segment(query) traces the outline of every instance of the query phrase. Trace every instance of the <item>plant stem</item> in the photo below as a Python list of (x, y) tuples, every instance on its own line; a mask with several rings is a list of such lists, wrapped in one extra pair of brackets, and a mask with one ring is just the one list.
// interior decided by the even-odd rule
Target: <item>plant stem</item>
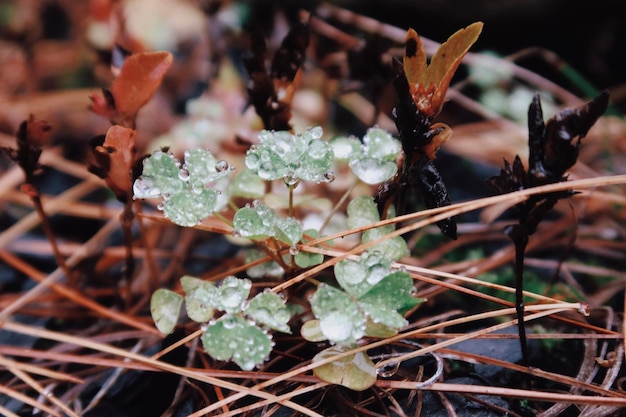
[(515, 248), (515, 306), (518, 323), (518, 332), (521, 346), (523, 365), (529, 367), (529, 358), (527, 341), (524, 317), (525, 305), (524, 307), (523, 280), (525, 252), (529, 240), (529, 236), (524, 227), (518, 224), (507, 228), (506, 233), (513, 241)]
[(123, 278), (123, 297), (127, 305), (130, 305), (131, 291), (131, 282), (135, 267), (135, 263), (132, 248), (133, 244), (132, 225), (134, 217), (133, 206), (133, 201), (132, 199), (124, 204), (124, 209), (120, 216), (121, 223), (124, 237), (124, 243), (126, 252), (124, 273)]
[(68, 283), (71, 288), (75, 288), (78, 284), (76, 277), (70, 271), (57, 245), (55, 236), (50, 225), (48, 217), (45, 212), (41, 200), (41, 196), (37, 187), (29, 183), (25, 183), (22, 187), (22, 191), (29, 196), (40, 219), (42, 227), (47, 239), (49, 242), (58, 265), (64, 272), (68, 279)]
[(335, 205), (331, 211), (325, 219), (322, 225), (319, 230), (319, 235), (321, 236), (323, 231), (327, 226), (332, 218), (339, 209), (345, 202), (349, 197), (353, 189), (355, 188), (359, 181), (357, 178), (353, 183), (346, 191)]
[(293, 195), (294, 190), (297, 185), (297, 183), (293, 185), (288, 185), (289, 195), (288, 213), (289, 217), (294, 217)]

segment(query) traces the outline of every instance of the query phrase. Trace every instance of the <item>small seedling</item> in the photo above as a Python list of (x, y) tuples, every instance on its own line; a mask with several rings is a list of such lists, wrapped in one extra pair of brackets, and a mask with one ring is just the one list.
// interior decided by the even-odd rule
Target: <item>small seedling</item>
[[(333, 180), (334, 163), (347, 163), (353, 170), (356, 179), (372, 185), (387, 180), (395, 174), (397, 153), (401, 144), (388, 133), (378, 128), (369, 129), (362, 142), (355, 138), (338, 138), (329, 143), (322, 139), (322, 128), (316, 127), (295, 135), (285, 131), (259, 133), (259, 143), (248, 151), (245, 161), (247, 168), (227, 188), (237, 197), (253, 197), (252, 201), (234, 212), (231, 224), (235, 236), (253, 241), (260, 248), (247, 251), (246, 263), (271, 255), (272, 260), (248, 269), (249, 277), (283, 276), (286, 272), (315, 266), (323, 262), (323, 255), (299, 250), (298, 246), (320, 236), (317, 230), (304, 231), (301, 222), (291, 215), (286, 216), (272, 209), (260, 199), (264, 183), (280, 179), (290, 192), (288, 211), (293, 214), (292, 192), (301, 181), (325, 183)], [(393, 224), (372, 229), (367, 227), (380, 220), (376, 205), (370, 196), (353, 199), (347, 207), (347, 225), (351, 228), (364, 228), (362, 243), (380, 239), (370, 252), (364, 254), (357, 260), (343, 260), (335, 266), (335, 276), (340, 288), (321, 282), (310, 301), (315, 319), (302, 325), (302, 334), (309, 340), (324, 340), (349, 348), (364, 336), (392, 335), (408, 323), (402, 315), (421, 301), (413, 296), (413, 282), (408, 272), (391, 270), (390, 262), (408, 255), (408, 247), (400, 236), (384, 240), (385, 235), (393, 231)], [(282, 298), (271, 292), (261, 292), (247, 302), (251, 281), (228, 277), (217, 287), (208, 282), (184, 276), (181, 280), (185, 297), (165, 288), (155, 292), (152, 299), (152, 315), (160, 331), (168, 334), (176, 326), (183, 301), (190, 319), (205, 324), (202, 338), (206, 351), (217, 360), (233, 360), (243, 369), (250, 369), (264, 360), (269, 354), (272, 342), (268, 330), (290, 332), (289, 322), (290, 316)], [(218, 196), (227, 197), (214, 189), (216, 182), (229, 179), (232, 172), (227, 162), (217, 160), (208, 150), (195, 149), (186, 151), (182, 163), (167, 151), (159, 150), (143, 160), (143, 172), (133, 185), (135, 199), (161, 199), (157, 206), (169, 220), (181, 226), (191, 227), (227, 205), (217, 205)], [(243, 349), (250, 343), (245, 340), (254, 340), (255, 352)], [(328, 367), (322, 365), (319, 376), (323, 378)], [(360, 354), (356, 358), (364, 364), (369, 360)], [(389, 216), (395, 215), (390, 208)]]

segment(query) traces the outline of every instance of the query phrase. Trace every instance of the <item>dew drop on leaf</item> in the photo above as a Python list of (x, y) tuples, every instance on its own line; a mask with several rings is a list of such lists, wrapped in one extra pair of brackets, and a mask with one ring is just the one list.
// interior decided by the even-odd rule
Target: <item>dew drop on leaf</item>
[(231, 168), (229, 163), (227, 161), (223, 160), (219, 160), (215, 165), (215, 170), (218, 172), (224, 172), (230, 169)]

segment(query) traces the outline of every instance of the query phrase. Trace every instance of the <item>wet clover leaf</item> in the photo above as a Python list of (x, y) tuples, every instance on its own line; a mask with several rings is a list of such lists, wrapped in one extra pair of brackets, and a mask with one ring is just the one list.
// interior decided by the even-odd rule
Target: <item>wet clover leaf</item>
[(392, 329), (400, 329), (408, 324), (401, 313), (414, 307), (425, 300), (416, 298), (412, 296), (413, 286), (413, 281), (408, 273), (403, 271), (395, 271), (384, 278), (359, 298), (358, 303), (365, 313), (371, 318), (374, 323), (380, 323)]
[(390, 271), (390, 261), (379, 252), (365, 253), (356, 260), (343, 260), (335, 266), (335, 276), (343, 291), (325, 284), (321, 284), (311, 299), (311, 305), (316, 319), (305, 323), (302, 329), (302, 335), (308, 340), (318, 342), (321, 334), (332, 343), (344, 345), (354, 343), (363, 335), (394, 334), (407, 324), (403, 314), (424, 300), (413, 297), (413, 281), (406, 271)]
[(360, 152), (352, 152), (349, 163), (349, 165), (354, 174), (362, 181), (368, 184), (378, 184), (388, 180), (396, 174), (397, 170), (397, 166), (396, 159), (401, 149), (401, 143), (385, 131), (379, 128), (370, 128), (363, 138), (363, 142)]
[[(246, 270), (246, 272), (250, 278), (261, 278), (266, 277), (279, 278), (283, 276), (285, 271), (276, 261), (272, 260), (251, 267)], [(248, 249), (245, 254), (244, 261), (247, 264), (251, 263), (259, 259), (267, 257), (267, 254), (255, 248), (253, 249)]]
[(170, 154), (160, 150), (155, 152), (143, 161), (143, 169), (142, 176), (136, 180), (133, 186), (134, 198), (164, 198), (163, 203), (158, 206), (171, 221), (181, 226), (191, 227), (210, 215), (216, 209), (218, 197), (217, 191), (211, 188), (214, 183), (227, 175), (232, 170), (227, 162), (217, 160), (209, 151), (202, 149), (193, 149), (185, 152), (185, 162), (181, 167), (179, 162)]
[(334, 268), (335, 275), (338, 283), (346, 292), (354, 297), (359, 298), (390, 273), (390, 260), (384, 257), (382, 253), (375, 251), (364, 253), (356, 260), (345, 259), (336, 264)]
[(361, 141), (357, 138), (353, 136), (347, 137), (343, 137), (339, 136), (341, 137), (336, 137), (329, 141), (334, 153), (335, 159), (339, 161), (348, 162), (352, 158), (356, 158), (362, 155), (361, 145), (362, 147)]
[(244, 207), (236, 212), (233, 221), (233, 226), (238, 236), (250, 239), (265, 239), (269, 237), (273, 234), (273, 224), (275, 221), (275, 216), (273, 213), (263, 218), (256, 208)]
[(234, 313), (241, 312), (244, 308), (244, 304), (248, 297), (252, 285), (250, 280), (244, 279), (239, 279), (233, 276), (230, 276), (225, 278), (221, 285), (220, 284), (217, 300), (217, 308), (228, 313)]
[(180, 280), (186, 293), (185, 298), (185, 305), (188, 317), (192, 320), (201, 323), (207, 322), (213, 317), (218, 304), (219, 291), (213, 283), (196, 278), (190, 277), (184, 277)]
[(289, 217), (285, 218), (279, 217), (266, 205), (256, 200), (253, 207), (245, 207), (238, 210), (235, 214), (233, 221), (233, 226), (237, 235), (250, 239), (266, 239), (270, 237), (275, 237), (279, 240), (291, 246), (296, 245), (302, 238), (303, 232), (302, 225), (295, 218)]
[(247, 168), (262, 179), (268, 181), (283, 179), (289, 185), (294, 185), (301, 179), (306, 181), (323, 182), (329, 181), (331, 177), (331, 170), (334, 158), (332, 147), (321, 139), (323, 131), (321, 127), (317, 127), (308, 130), (296, 136), (286, 131), (269, 132), (265, 130), (259, 133), (259, 139), (260, 143), (250, 148), (246, 154), (245, 163)]
[(236, 315), (230, 314), (226, 314), (216, 321), (208, 324), (201, 338), (204, 348), (209, 355), (215, 359), (225, 361), (232, 359), (242, 370), (250, 371), (257, 365), (263, 362), (268, 356), (271, 350), (272, 344), (271, 337), (256, 325), (249, 323), (246, 319)]
[(181, 295), (166, 289), (158, 289), (152, 294), (151, 298), (150, 309), (152, 317), (158, 330), (164, 334), (171, 334), (178, 320), (183, 301), (183, 297)]
[(286, 243), (291, 246), (295, 246), (302, 238), (303, 232), (302, 226), (299, 221), (292, 217), (288, 217), (284, 218), (277, 218), (275, 225), (275, 235), (277, 239), (281, 241)]
[(311, 298), (310, 302), (314, 315), (319, 321), (319, 326), (322, 333), (331, 343), (346, 344), (354, 343), (364, 335), (365, 325), (365, 321), (354, 299), (344, 292), (326, 284), (321, 284), (315, 293)]
[[(362, 391), (372, 386), (376, 382), (377, 376), (375, 365), (366, 353), (362, 352), (358, 352), (317, 367), (313, 371), (316, 376), (326, 382), (341, 385), (356, 391)], [(313, 363), (321, 361), (333, 356), (346, 352), (351, 348), (337, 345), (326, 349), (317, 354), (313, 359)]]
[(277, 294), (270, 292), (262, 292), (253, 298), (244, 312), (257, 323), (261, 324), (270, 328), (276, 330), (286, 333), (290, 333), (290, 329), (287, 323), (291, 319), (291, 314), (285, 305), (285, 301)]
[[(354, 228), (363, 227), (379, 221), (380, 219), (377, 206), (371, 197), (364, 196), (355, 199), (350, 202), (347, 209), (348, 218), (347, 223), (350, 228)], [(382, 253), (389, 259), (396, 260), (409, 255), (409, 251), (405, 240), (400, 235), (392, 238), (384, 240), (372, 248)], [(362, 242), (365, 243), (378, 239), (394, 231), (394, 225), (387, 225), (365, 231), (362, 236)], [(395, 213), (390, 208), (386, 217), (394, 217)]]
[(354, 199), (348, 204), (347, 211), (347, 225), (351, 228), (358, 228), (370, 225), (380, 220), (378, 210), (372, 198), (368, 196), (362, 196)]

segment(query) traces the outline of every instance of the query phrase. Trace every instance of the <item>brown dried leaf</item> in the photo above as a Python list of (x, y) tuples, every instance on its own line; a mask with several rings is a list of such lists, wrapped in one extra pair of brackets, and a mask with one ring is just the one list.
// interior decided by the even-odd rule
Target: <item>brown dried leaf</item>
[(166, 51), (159, 51), (155, 52), (143, 52), (129, 56), (122, 67), (120, 73), (111, 86), (111, 91), (114, 98), (118, 113), (123, 120), (134, 120), (137, 112), (146, 104), (155, 93), (161, 84), (164, 77), (173, 62), (173, 57), (171, 53)]
[(91, 167), (91, 171), (104, 178), (107, 184), (115, 194), (118, 200), (125, 203), (128, 202), (132, 194), (133, 170), (133, 166), (135, 162), (136, 151), (135, 147), (136, 135), (135, 130), (125, 127), (115, 125), (110, 128), (101, 144), (93, 143), (93, 153), (98, 165), (97, 167)]
[(108, 118), (112, 124), (117, 124), (128, 127), (134, 127), (137, 113), (152, 97), (156, 93), (173, 61), (172, 53), (165, 51), (156, 52), (143, 52), (130, 55), (125, 61), (121, 68), (119, 76), (113, 82), (110, 90), (104, 89), (102, 94), (95, 94), (91, 96), (92, 104), (91, 109), (96, 113)]

